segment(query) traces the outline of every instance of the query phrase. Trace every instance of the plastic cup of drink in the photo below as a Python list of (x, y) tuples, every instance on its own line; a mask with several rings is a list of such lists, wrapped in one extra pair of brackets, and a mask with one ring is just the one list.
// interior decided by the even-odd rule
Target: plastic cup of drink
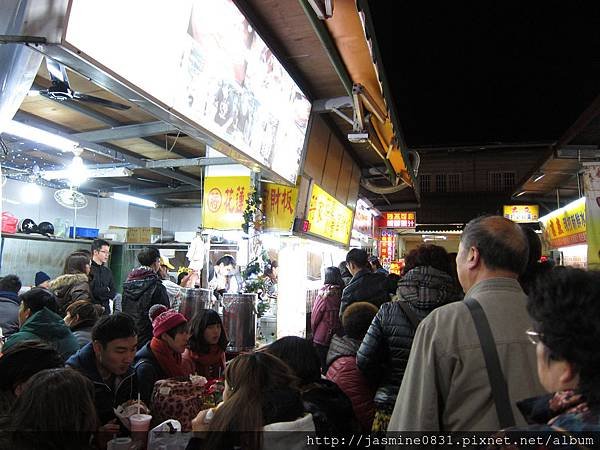
[(130, 423), (130, 430), (133, 432), (148, 432), (150, 427), (150, 423), (152, 419), (152, 416), (147, 414), (135, 414), (129, 417)]

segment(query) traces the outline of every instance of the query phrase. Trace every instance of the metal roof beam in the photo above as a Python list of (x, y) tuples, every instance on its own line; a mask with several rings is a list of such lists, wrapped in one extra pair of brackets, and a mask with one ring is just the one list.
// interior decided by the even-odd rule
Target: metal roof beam
[(178, 131), (176, 127), (163, 121), (156, 121), (145, 123), (119, 126), (110, 128), (86, 132), (72, 134), (71, 139), (97, 143), (115, 140), (121, 140), (163, 134)]
[(137, 190), (136, 192), (141, 195), (158, 196), (162, 195), (166, 195), (176, 193), (180, 193), (193, 192), (200, 191), (200, 188), (192, 186), (186, 185), (174, 187), (154, 188), (150, 188)]
[(160, 168), (189, 167), (192, 166), (208, 166), (238, 164), (237, 162), (227, 157), (198, 157), (200, 158), (178, 159), (152, 160), (146, 162), (145, 167), (149, 169)]
[[(127, 162), (141, 169), (146, 169), (147, 161), (125, 153), (123, 151), (97, 143), (82, 141), (77, 142), (86, 149), (101, 156), (107, 157), (122, 162)], [(65, 132), (64, 129), (55, 128), (55, 125), (48, 125), (47, 121), (40, 119), (35, 116), (19, 111), (15, 117), (15, 119), (35, 127), (40, 128), (66, 138), (73, 140), (72, 133)], [(183, 174), (172, 169), (147, 169), (160, 175), (180, 181), (184, 183), (199, 187), (202, 187), (202, 183), (199, 179)]]

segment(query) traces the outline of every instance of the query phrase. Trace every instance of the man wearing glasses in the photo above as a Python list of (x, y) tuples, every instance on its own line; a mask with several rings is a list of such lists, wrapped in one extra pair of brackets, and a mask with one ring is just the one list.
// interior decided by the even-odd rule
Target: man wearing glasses
[(114, 299), (116, 294), (113, 277), (111, 270), (105, 265), (108, 261), (110, 253), (108, 241), (100, 239), (95, 239), (92, 244), (91, 280), (90, 285), (95, 302), (101, 304), (104, 308), (104, 315), (110, 314), (110, 300)]

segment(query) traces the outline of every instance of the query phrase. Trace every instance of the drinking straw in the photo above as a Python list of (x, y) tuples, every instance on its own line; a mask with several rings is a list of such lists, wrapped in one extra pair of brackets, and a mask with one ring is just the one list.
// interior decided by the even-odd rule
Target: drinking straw
[(141, 414), (141, 401), (140, 394), (138, 391), (137, 404), (137, 413), (138, 415)]

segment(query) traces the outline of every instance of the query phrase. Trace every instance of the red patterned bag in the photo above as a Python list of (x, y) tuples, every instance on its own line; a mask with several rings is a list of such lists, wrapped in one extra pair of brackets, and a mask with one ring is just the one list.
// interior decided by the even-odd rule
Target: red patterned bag
[(201, 410), (216, 406), (221, 401), (224, 388), (222, 380), (211, 380), (205, 383), (202, 381), (191, 381), (187, 378), (169, 378), (171, 379), (160, 380), (155, 383), (152, 396), (152, 405), (151, 412), (153, 416), (153, 423), (161, 423), (166, 420), (171, 419), (176, 419), (181, 423), (183, 432), (191, 431), (191, 422)]

